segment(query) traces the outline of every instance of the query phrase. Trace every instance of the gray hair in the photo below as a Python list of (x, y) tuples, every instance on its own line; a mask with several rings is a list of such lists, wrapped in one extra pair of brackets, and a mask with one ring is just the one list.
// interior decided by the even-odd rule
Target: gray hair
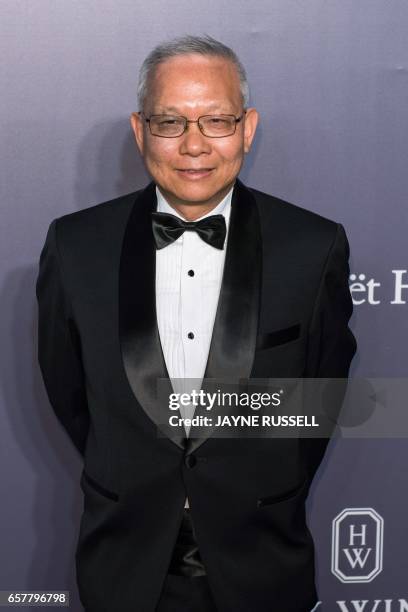
[(154, 48), (145, 59), (140, 70), (137, 91), (139, 110), (142, 110), (146, 99), (149, 79), (150, 79), (158, 65), (171, 58), (177, 56), (191, 54), (199, 54), (205, 56), (212, 56), (225, 58), (233, 63), (237, 70), (239, 78), (242, 97), (244, 107), (247, 107), (249, 102), (249, 88), (244, 67), (235, 52), (229, 47), (207, 35), (203, 36), (196, 36), (188, 35), (173, 39), (167, 42), (161, 43)]

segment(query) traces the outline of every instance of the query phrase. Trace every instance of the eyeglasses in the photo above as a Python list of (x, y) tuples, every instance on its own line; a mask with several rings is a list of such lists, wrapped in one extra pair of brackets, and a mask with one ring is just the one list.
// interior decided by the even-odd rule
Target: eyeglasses
[(189, 123), (197, 123), (200, 130), (203, 135), (211, 138), (220, 138), (229, 136), (234, 134), (236, 130), (236, 126), (242, 119), (247, 111), (244, 110), (242, 115), (238, 118), (233, 115), (207, 115), (201, 116), (195, 121), (186, 119), (186, 117), (174, 115), (153, 115), (146, 117), (143, 112), (140, 113), (148, 124), (152, 135), (167, 138), (175, 138), (181, 136), (187, 129)]

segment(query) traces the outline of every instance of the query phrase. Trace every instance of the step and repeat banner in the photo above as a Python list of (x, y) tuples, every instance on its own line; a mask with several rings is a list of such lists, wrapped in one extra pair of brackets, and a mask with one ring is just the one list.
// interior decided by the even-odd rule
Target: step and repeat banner
[[(129, 121), (130, 113), (137, 110), (136, 89), (139, 66), (151, 48), (162, 40), (185, 34), (208, 34), (234, 48), (246, 68), (250, 86), (250, 104), (259, 110), (260, 122), (255, 142), (239, 178), (246, 184), (333, 219), (344, 226), (350, 242), (350, 287), (355, 308), (350, 324), (359, 346), (351, 368), (352, 378), (385, 380), (375, 397), (378, 412), (387, 420), (387, 391), (392, 381), (408, 376), (408, 251), (407, 247), (408, 139), (408, 3), (404, 0), (321, 0), (190, 1), (81, 0), (3, 0), (0, 4), (1, 241), (1, 420), (0, 589), (70, 591), (71, 610), (82, 611), (75, 584), (74, 556), (82, 505), (79, 483), (82, 462), (50, 410), (37, 362), (35, 283), (39, 256), (50, 220), (143, 187), (149, 181), (135, 147)], [(404, 427), (369, 436), (341, 435), (332, 440), (312, 486), (307, 503), (308, 524), (315, 540), (318, 592), (324, 612), (408, 612), (407, 442)]]

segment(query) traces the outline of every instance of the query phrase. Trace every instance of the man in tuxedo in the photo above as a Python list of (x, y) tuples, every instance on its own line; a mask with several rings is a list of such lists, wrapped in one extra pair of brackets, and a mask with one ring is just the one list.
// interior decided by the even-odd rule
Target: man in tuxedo
[(249, 104), (245, 71), (232, 49), (209, 37), (184, 37), (156, 47), (144, 61), (139, 80), (139, 109), (130, 119), (140, 153), (153, 180), (145, 189), (52, 220), (41, 255), (37, 289), (39, 308), (39, 361), (51, 405), (85, 462), (81, 480), (85, 500), (76, 556), (79, 591), (86, 612), (310, 612), (317, 602), (314, 578), (314, 545), (305, 519), (305, 499), (328, 442), (327, 438), (222, 438), (180, 427), (165, 436), (159, 430), (168, 417), (169, 408), (158, 391), (158, 380), (178, 382), (212, 379), (301, 378), (347, 378), (356, 343), (347, 323), (353, 310), (348, 285), (348, 244), (342, 225), (246, 186), (237, 178), (256, 131), (258, 114)]

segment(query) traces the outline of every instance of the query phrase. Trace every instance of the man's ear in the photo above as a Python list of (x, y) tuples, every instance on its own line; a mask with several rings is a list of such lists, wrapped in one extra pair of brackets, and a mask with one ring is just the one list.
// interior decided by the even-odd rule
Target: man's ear
[(139, 150), (142, 156), (144, 151), (144, 127), (142, 118), (139, 112), (133, 112), (130, 117), (130, 121), (132, 129), (134, 133), (135, 139)]
[(257, 110), (254, 108), (247, 108), (244, 121), (244, 150), (247, 154), (250, 150), (253, 139), (255, 135), (259, 117)]

